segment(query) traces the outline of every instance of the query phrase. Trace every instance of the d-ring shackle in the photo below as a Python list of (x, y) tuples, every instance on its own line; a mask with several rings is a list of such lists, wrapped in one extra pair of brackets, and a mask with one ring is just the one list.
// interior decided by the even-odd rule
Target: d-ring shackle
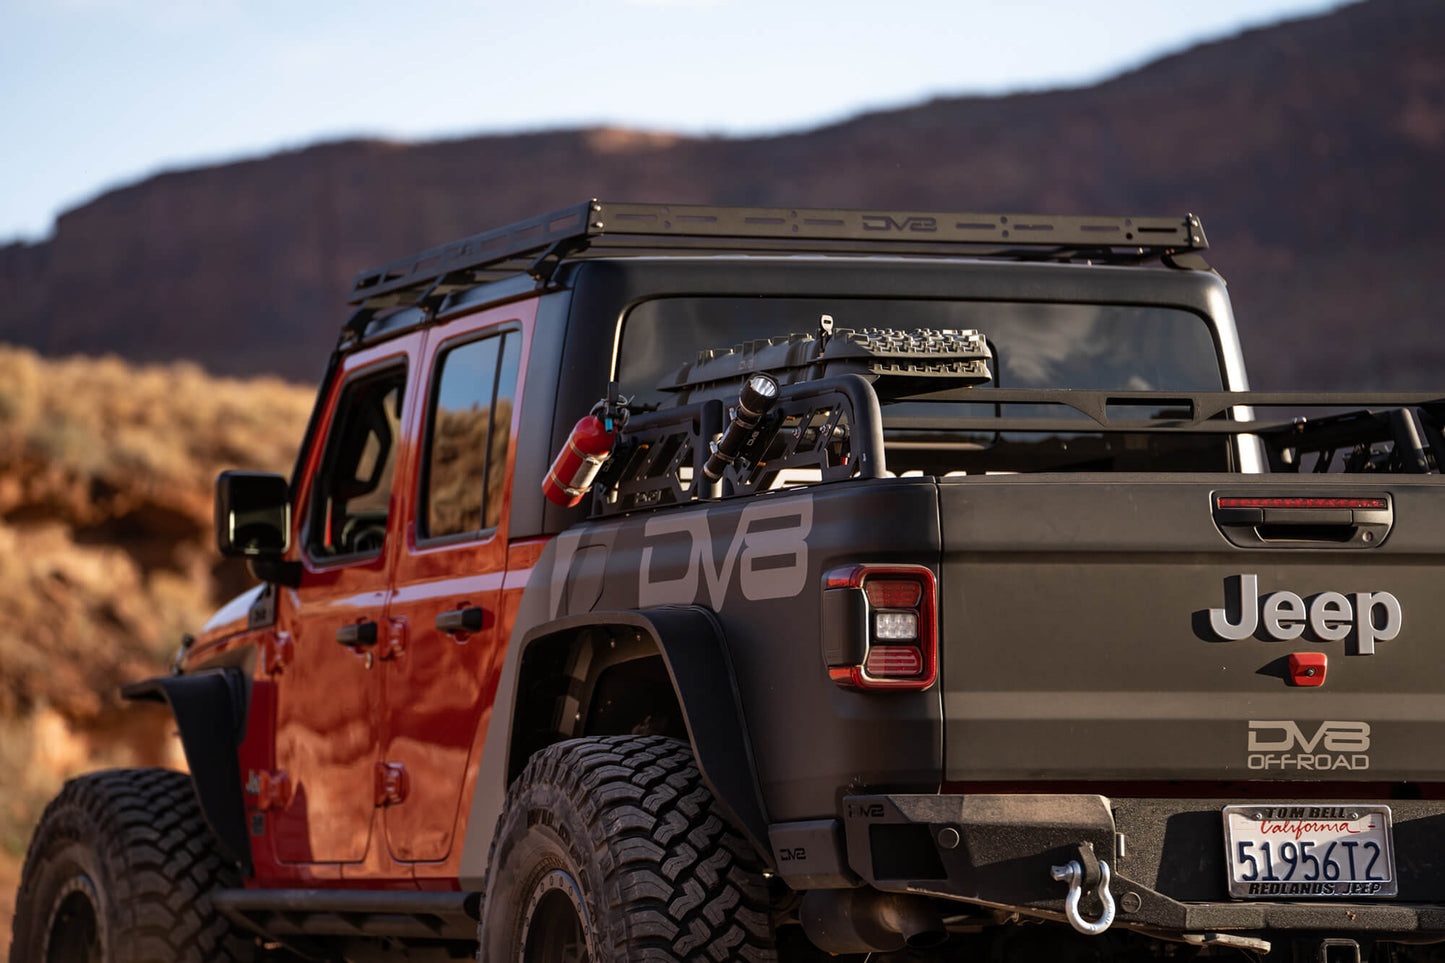
[(1075, 930), (1084, 935), (1100, 935), (1110, 928), (1115, 917), (1116, 905), (1109, 888), (1110, 872), (1107, 863), (1101, 860), (1099, 864), (1101, 879), (1097, 889), (1104, 906), (1103, 915), (1096, 921), (1091, 923), (1084, 919), (1078, 908), (1083, 895), (1084, 869), (1078, 861), (1071, 861), (1065, 865), (1052, 867), (1051, 874), (1053, 879), (1069, 884), (1069, 892), (1066, 898), (1065, 909), (1067, 919)]

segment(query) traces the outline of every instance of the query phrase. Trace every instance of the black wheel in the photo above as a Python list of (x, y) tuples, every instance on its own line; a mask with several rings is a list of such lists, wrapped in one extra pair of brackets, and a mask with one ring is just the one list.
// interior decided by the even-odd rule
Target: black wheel
[(623, 961), (776, 961), (766, 884), (754, 849), (721, 817), (685, 743), (658, 736), (620, 736), (571, 740), (536, 753), (511, 788), (492, 846), (480, 934), (479, 960), (489, 963), (619, 963)]
[(188, 775), (160, 769), (132, 769), (95, 773), (70, 781), (46, 809), (30, 843), (18, 893), (10, 960), (15, 963), (198, 963), (255, 959), (255, 941), (213, 910), (209, 898), (213, 889), (240, 886), (239, 870), (222, 856), (200, 811)]

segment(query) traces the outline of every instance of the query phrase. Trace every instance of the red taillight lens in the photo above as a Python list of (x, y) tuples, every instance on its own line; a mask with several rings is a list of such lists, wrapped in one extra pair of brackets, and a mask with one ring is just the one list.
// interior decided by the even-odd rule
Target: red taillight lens
[(912, 646), (898, 645), (874, 645), (870, 647), (864, 668), (868, 676), (879, 678), (891, 676), (898, 677), (915, 676), (923, 670), (923, 662), (921, 650)]
[(918, 606), (922, 593), (922, 587), (919, 581), (911, 578), (905, 580), (888, 578), (872, 577), (865, 580), (865, 591), (870, 605), (876, 608), (912, 608)]
[(841, 686), (862, 689), (927, 689), (937, 676), (937, 632), (935, 579), (930, 569), (912, 565), (856, 565), (829, 571), (824, 577), (824, 651), (830, 677)]

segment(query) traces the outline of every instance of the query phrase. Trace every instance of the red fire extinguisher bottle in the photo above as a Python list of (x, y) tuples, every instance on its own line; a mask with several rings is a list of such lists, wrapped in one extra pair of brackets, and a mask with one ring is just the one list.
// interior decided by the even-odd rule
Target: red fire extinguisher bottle
[(615, 441), (615, 433), (608, 430), (602, 419), (590, 413), (577, 422), (542, 483), (542, 488), (546, 498), (558, 506), (571, 507), (578, 505), (590, 488), (603, 463), (611, 452)]

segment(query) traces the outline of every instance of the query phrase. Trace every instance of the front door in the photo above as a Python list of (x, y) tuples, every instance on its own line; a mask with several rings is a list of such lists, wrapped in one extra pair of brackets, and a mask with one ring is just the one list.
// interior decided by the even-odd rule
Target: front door
[(391, 557), (395, 557), (401, 524), (394, 509), (393, 480), (405, 456), (401, 426), (409, 403), (408, 382), (422, 338), (419, 332), (350, 356), (336, 378), (305, 476), (309, 481), (297, 495), (298, 540), (303, 572), (298, 588), (279, 590), (278, 630), (291, 635), (292, 660), (277, 680), (276, 758), (290, 785), (283, 807), (271, 820), (278, 858), (289, 863), (356, 862), (366, 857), (373, 818), (382, 715), (382, 674), (391, 634), (385, 615)]
[(384, 822), (392, 857), (405, 861), (443, 861), (452, 853), (459, 807), (500, 673), (505, 643), (499, 629), (506, 556), (513, 439), (519, 417), (519, 369), (536, 302), (522, 302), (454, 321), (428, 333), (429, 395), (415, 413), (415, 434), (420, 440), (410, 490), (416, 494), (406, 510), (413, 521), (398, 559), (389, 618), (405, 630), (405, 652), (386, 667), (387, 722), (383, 760), (392, 778)]

